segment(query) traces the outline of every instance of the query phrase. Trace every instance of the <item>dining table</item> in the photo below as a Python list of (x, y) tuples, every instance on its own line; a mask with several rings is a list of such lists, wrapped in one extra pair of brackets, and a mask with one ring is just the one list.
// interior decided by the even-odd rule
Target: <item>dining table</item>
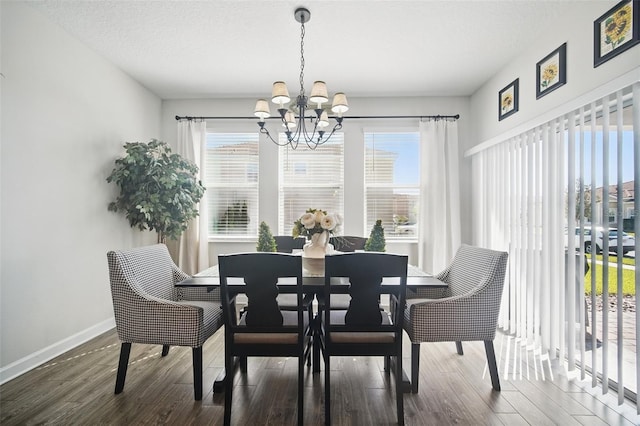
[[(407, 265), (407, 297), (419, 289), (430, 288), (446, 288), (447, 284), (428, 273), (413, 265)], [(220, 288), (220, 281), (218, 265), (217, 264), (175, 284), (176, 288), (193, 287), (205, 288), (209, 291)], [(303, 293), (308, 294), (321, 294), (324, 290), (324, 273), (313, 272), (303, 268), (302, 275)], [(283, 294), (296, 292), (296, 278), (279, 278), (278, 283), (278, 291)], [(349, 288), (348, 278), (334, 278), (331, 282), (331, 293), (347, 293)], [(383, 292), (388, 293), (394, 293), (399, 284), (399, 278), (384, 278), (382, 282)], [(214, 392), (222, 392), (224, 388), (224, 381), (226, 373), (223, 369), (214, 382), (213, 388)], [(229, 278), (227, 284), (230, 289), (237, 287), (237, 292), (241, 294), (244, 283), (241, 278)], [(403, 370), (402, 385), (403, 391), (407, 393), (411, 392), (411, 383), (408, 375)], [(319, 372), (319, 361), (314, 360), (313, 372)]]

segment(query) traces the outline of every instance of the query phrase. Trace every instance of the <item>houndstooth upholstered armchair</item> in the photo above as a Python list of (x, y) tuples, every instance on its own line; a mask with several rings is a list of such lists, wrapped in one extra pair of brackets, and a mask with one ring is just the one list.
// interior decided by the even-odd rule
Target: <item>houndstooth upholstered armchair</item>
[(153, 344), (163, 345), (162, 356), (167, 356), (170, 346), (187, 346), (192, 348), (195, 399), (202, 400), (202, 346), (207, 339), (216, 332), (223, 322), (219, 296), (219, 292), (206, 294), (206, 289), (193, 288), (176, 290), (174, 284), (189, 277), (174, 264), (165, 245), (158, 244), (149, 246), (119, 251), (108, 251), (107, 256), (117, 333), (122, 342), (115, 389), (116, 395), (123, 390), (132, 343)]
[(508, 254), (483, 248), (466, 245), (462, 245), (458, 250), (451, 264), (435, 277), (449, 285), (445, 290), (428, 290), (413, 296), (407, 295), (404, 326), (412, 342), (412, 393), (418, 393), (418, 385), (420, 349), (420, 342), (434, 342), (455, 341), (458, 354), (463, 355), (462, 341), (484, 341), (493, 389), (500, 390), (500, 386), (493, 344), (498, 320)]

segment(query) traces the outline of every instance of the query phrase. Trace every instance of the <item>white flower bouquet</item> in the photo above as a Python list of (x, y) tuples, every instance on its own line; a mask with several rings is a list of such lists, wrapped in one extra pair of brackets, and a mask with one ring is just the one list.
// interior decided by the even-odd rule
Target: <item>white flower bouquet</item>
[(342, 223), (342, 218), (337, 214), (329, 214), (325, 211), (320, 209), (313, 209), (309, 208), (298, 220), (294, 221), (294, 226), (292, 232), (292, 236), (295, 238), (302, 236), (309, 238), (314, 234), (326, 232), (330, 235), (336, 235)]

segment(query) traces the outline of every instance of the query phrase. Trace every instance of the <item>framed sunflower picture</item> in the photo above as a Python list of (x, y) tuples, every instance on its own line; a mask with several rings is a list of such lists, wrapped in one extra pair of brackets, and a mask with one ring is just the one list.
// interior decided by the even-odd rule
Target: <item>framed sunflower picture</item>
[(518, 111), (519, 95), (519, 79), (516, 79), (511, 83), (501, 90), (499, 91), (498, 98), (498, 117), (500, 121)]
[(640, 0), (623, 0), (594, 21), (594, 68), (627, 50), (640, 42)]
[(556, 89), (566, 83), (566, 43), (565, 43), (537, 63), (536, 68), (536, 100)]

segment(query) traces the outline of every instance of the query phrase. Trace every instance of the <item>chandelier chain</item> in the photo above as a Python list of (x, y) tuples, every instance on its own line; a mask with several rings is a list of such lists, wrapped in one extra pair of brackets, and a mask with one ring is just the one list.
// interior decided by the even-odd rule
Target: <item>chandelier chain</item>
[(300, 90), (301, 96), (304, 96), (304, 68), (305, 64), (304, 53), (304, 43), (305, 29), (304, 20), (301, 24), (301, 40), (300, 47), (301, 59), (300, 82)]

